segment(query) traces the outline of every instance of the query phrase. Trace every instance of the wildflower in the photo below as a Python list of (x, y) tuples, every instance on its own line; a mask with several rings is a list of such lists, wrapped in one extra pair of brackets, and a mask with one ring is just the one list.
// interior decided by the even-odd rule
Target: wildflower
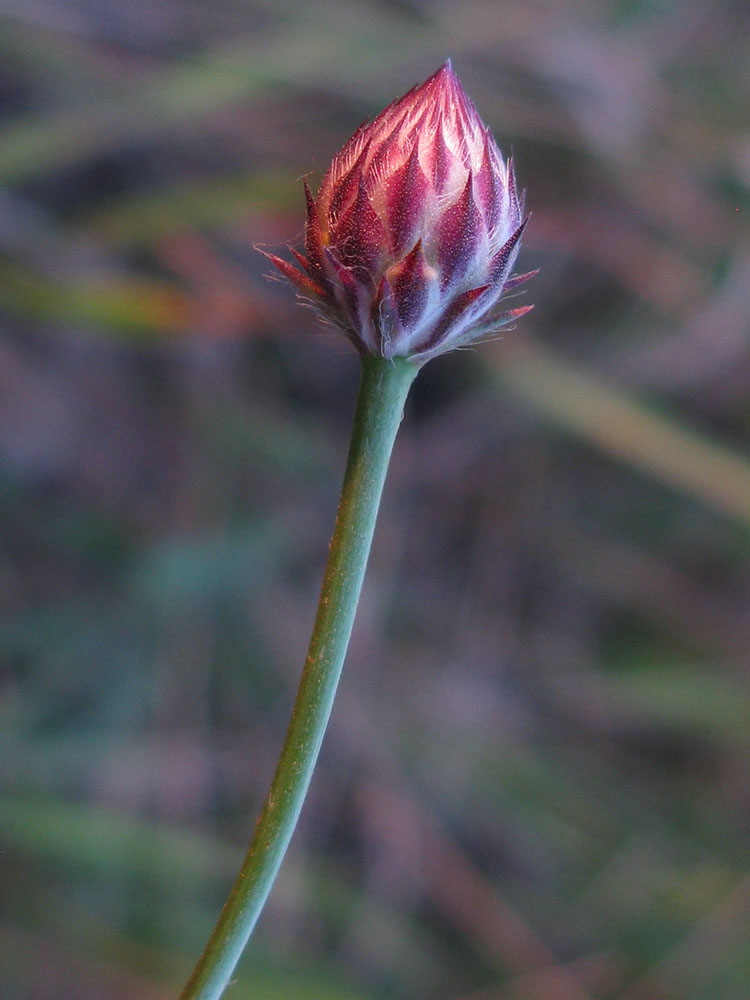
[(320, 314), (340, 328), (363, 355), (407, 358), (419, 364), (439, 354), (482, 338), (529, 311), (531, 305), (499, 313), (496, 308), (503, 294), (537, 272), (511, 277), (526, 221), (523, 217), (523, 196), (518, 193), (512, 159), (506, 163), (489, 129), (485, 127), (448, 61), (428, 80), (388, 106), (373, 122), (363, 124), (334, 158), (315, 199), (305, 183), (307, 206), (305, 256), (293, 250), (299, 269), (271, 254), (266, 255)]

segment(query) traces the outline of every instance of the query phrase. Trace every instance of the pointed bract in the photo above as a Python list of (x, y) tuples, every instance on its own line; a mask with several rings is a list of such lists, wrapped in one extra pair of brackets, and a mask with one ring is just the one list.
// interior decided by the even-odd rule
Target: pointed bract
[(506, 164), (489, 130), (485, 127), (448, 61), (428, 80), (388, 106), (373, 121), (363, 124), (334, 158), (315, 198), (305, 182), (307, 213), (304, 255), (292, 251), (301, 271), (271, 254), (267, 257), (324, 316), (341, 328), (362, 354), (408, 358), (418, 365), (435, 355), (469, 343), (522, 316), (531, 306), (497, 313), (504, 292), (521, 284), (537, 272), (510, 277), (527, 219), (523, 218), (523, 194), (518, 192), (512, 159)]
[(535, 269), (533, 270), (519, 275), (515, 275), (505, 281), (504, 291), (507, 292), (515, 288), (529, 280), (535, 277), (539, 274), (539, 269)]
[(483, 218), (475, 202), (473, 192), (473, 177), (470, 171), (462, 193), (455, 203), (443, 213), (437, 228), (435, 242), (437, 253), (437, 260), (440, 270), (440, 284), (442, 290), (455, 285), (471, 270), (475, 262), (482, 235), (485, 230)]
[(322, 299), (326, 297), (326, 291), (305, 275), (300, 272), (287, 262), (277, 256), (262, 250), (260, 251), (269, 259), (285, 278), (291, 282), (303, 295), (312, 295), (313, 297)]
[(407, 248), (413, 245), (421, 223), (429, 184), (419, 161), (419, 146), (416, 142), (408, 159), (398, 171), (392, 175), (385, 191), (388, 231), (391, 236), (391, 252), (396, 258), (400, 257)]
[(379, 352), (384, 358), (391, 359), (393, 355), (393, 344), (401, 339), (405, 332), (400, 318), (396, 297), (386, 274), (382, 278), (376, 297), (373, 304), (372, 317), (373, 324), (377, 337)]
[(421, 240), (419, 240), (412, 250), (402, 261), (390, 268), (386, 274), (393, 289), (400, 319), (407, 329), (414, 328), (422, 317), (428, 302), (431, 278), (431, 273), (425, 258)]
[(358, 191), (355, 199), (343, 214), (330, 234), (330, 247), (338, 251), (339, 258), (361, 281), (372, 286), (376, 286), (375, 276), (382, 258), (386, 250), (385, 241), (385, 232), (379, 218), (372, 205), (366, 191), (364, 180), (360, 174)]
[(305, 246), (309, 267), (311, 272), (322, 276), (324, 271), (320, 218), (315, 200), (306, 181), (304, 181), (304, 189), (306, 200), (307, 218), (305, 232)]
[(517, 253), (521, 237), (528, 223), (528, 216), (514, 232), (492, 260), (490, 267), (490, 277), (493, 282), (501, 282), (505, 285)]

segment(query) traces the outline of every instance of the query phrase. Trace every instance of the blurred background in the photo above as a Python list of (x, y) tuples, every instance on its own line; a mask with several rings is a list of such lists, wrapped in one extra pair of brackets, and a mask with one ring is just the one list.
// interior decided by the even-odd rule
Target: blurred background
[(0, 974), (1, 1000), (167, 1000), (177, 995), (214, 921), (247, 842), (280, 747), (309, 636), (341, 479), (358, 376), (355, 352), (296, 305), (290, 287), (271, 281), (254, 242), (279, 251), (303, 236), (302, 175), (316, 185), (332, 156), (362, 120), (432, 73), (448, 56), (505, 153), (512, 151), (533, 214), (518, 267), (542, 269), (524, 294), (537, 308), (498, 342), (430, 362), (415, 385), (397, 444), (355, 633), (318, 771), (286, 864), (230, 993), (240, 1000), (738, 1000), (748, 995), (750, 883), (747, 860), (750, 615), (750, 366), (746, 14), (741, 4), (659, 0), (370, 2), (10, 0), (0, 7)]

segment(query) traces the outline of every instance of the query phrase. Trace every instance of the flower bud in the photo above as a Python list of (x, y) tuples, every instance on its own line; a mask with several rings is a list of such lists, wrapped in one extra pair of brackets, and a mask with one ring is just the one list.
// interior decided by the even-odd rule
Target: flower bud
[(266, 255), (321, 315), (340, 328), (363, 354), (406, 358), (420, 364), (439, 353), (479, 340), (527, 312), (531, 305), (500, 313), (496, 308), (504, 292), (533, 275), (510, 276), (526, 221), (523, 217), (523, 196), (518, 193), (512, 160), (505, 162), (491, 133), (486, 129), (448, 61), (428, 80), (391, 104), (371, 122), (363, 124), (334, 158), (315, 199), (305, 183), (307, 207), (305, 255), (292, 251), (300, 269), (273, 255)]

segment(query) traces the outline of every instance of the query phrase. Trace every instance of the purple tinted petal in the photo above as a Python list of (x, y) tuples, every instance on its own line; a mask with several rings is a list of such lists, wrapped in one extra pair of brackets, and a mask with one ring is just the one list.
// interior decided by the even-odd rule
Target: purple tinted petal
[(351, 168), (360, 157), (363, 150), (367, 145), (370, 139), (370, 123), (364, 122), (356, 131), (334, 158), (329, 168), (324, 175), (318, 194), (318, 202), (322, 216), (326, 216), (329, 208), (333, 191), (343, 178), (351, 172)]
[(496, 332), (530, 312), (534, 308), (533, 304), (503, 312), (472, 328), (470, 339), (476, 340), (481, 339)]
[(323, 274), (323, 245), (320, 220), (316, 203), (308, 185), (305, 180), (304, 187), (306, 201), (307, 217), (305, 233), (305, 247), (311, 272), (317, 277)]
[(388, 224), (391, 236), (391, 250), (395, 256), (401, 256), (406, 247), (412, 244), (418, 227), (424, 214), (425, 200), (429, 185), (420, 165), (417, 145), (415, 145), (410, 156), (402, 168), (390, 177), (386, 191)]
[(440, 272), (440, 281), (441, 289), (445, 289), (452, 283), (461, 279), (471, 268), (484, 231), (484, 223), (473, 197), (473, 180), (470, 172), (463, 192), (454, 204), (445, 212), (439, 223), (437, 233), (437, 255)]
[(487, 325), (492, 327), (492, 329), (497, 329), (501, 328), (525, 315), (533, 309), (535, 305), (532, 304), (516, 308), (502, 313), (497, 316)]
[(304, 272), (308, 274), (310, 273), (311, 269), (309, 262), (305, 256), (293, 248), (289, 247), (290, 251), (301, 268), (303, 268)]
[(439, 120), (435, 125), (436, 133), (433, 143), (433, 156), (432, 160), (434, 185), (437, 192), (442, 194), (450, 177), (453, 156), (447, 146)]
[(347, 320), (352, 330), (359, 335), (363, 334), (362, 310), (363, 306), (370, 295), (358, 280), (352, 270), (345, 266), (329, 248), (325, 248), (325, 254), (327, 263), (335, 275), (335, 300)]
[(524, 220), (498, 252), (493, 259), (490, 266), (490, 278), (493, 284), (503, 283), (512, 264), (517, 246), (529, 220), (530, 215)]
[(403, 157), (403, 147), (405, 142), (407, 146), (413, 143), (413, 138), (403, 133), (399, 128), (395, 127), (378, 139), (377, 143), (373, 143), (373, 155), (367, 167), (367, 177), (372, 179), (376, 184), (381, 177), (390, 177), (392, 171), (392, 163), (400, 161)]
[(366, 192), (363, 180), (360, 174), (357, 197), (331, 234), (331, 247), (336, 250), (342, 263), (354, 271), (358, 280), (374, 285), (374, 276), (387, 249), (387, 241), (385, 232), (378, 216), (372, 206)]
[(326, 291), (307, 276), (300, 272), (285, 260), (265, 251), (260, 250), (288, 280), (293, 283), (298, 290), (304, 294), (313, 296), (317, 298), (323, 299), (327, 298)]
[(419, 352), (432, 350), (449, 337), (452, 329), (463, 317), (465, 312), (484, 294), (491, 289), (492, 285), (485, 285), (463, 293), (455, 298), (433, 329), (425, 342), (418, 347)]
[(377, 334), (379, 352), (383, 357), (389, 359), (393, 357), (394, 351), (394, 342), (404, 337), (404, 332), (401, 322), (394, 292), (385, 274), (381, 280), (378, 292), (373, 303), (372, 314), (373, 325)]
[(482, 209), (488, 230), (493, 229), (499, 218), (502, 206), (503, 196), (503, 189), (498, 171), (499, 165), (491, 154), (495, 143), (490, 133), (485, 130), (483, 159), (479, 170), (475, 176), (475, 190), (477, 198)]
[(507, 280), (504, 284), (504, 291), (507, 292), (515, 288), (539, 274), (539, 269), (536, 269), (519, 275), (515, 275)]
[(356, 198), (361, 184), (363, 163), (370, 149), (369, 139), (363, 146), (360, 152), (349, 169), (340, 179), (336, 180), (330, 194), (330, 200), (328, 204), (327, 215), (329, 227), (335, 226), (342, 214), (352, 203)]
[(423, 314), (428, 301), (431, 272), (424, 256), (421, 239), (403, 260), (387, 272), (402, 323), (408, 328), (415, 326)]
[(511, 218), (516, 218), (520, 219), (522, 215), (524, 198), (519, 196), (515, 174), (515, 166), (513, 157), (509, 157), (507, 169), (508, 175), (508, 183), (507, 188), (511, 214)]

